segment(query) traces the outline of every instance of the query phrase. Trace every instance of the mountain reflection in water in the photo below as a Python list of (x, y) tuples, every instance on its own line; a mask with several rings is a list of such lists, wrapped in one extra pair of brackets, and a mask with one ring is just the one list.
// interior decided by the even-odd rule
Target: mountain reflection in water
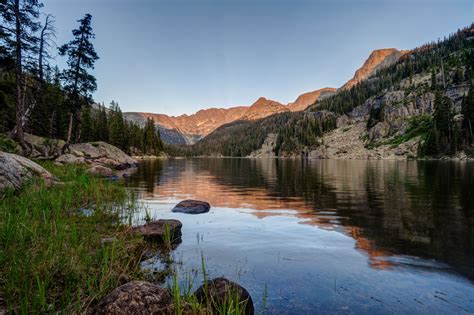
[(474, 164), (432, 161), (345, 161), (327, 160), (309, 161), (266, 159), (172, 159), (144, 162), (129, 180), (129, 186), (139, 191), (144, 200), (174, 201), (189, 198), (206, 200), (215, 208), (251, 209), (250, 213), (260, 220), (275, 216), (294, 217), (298, 223), (341, 233), (355, 240), (355, 249), (367, 255), (370, 267), (379, 270), (401, 267), (428, 270), (441, 268), (445, 271), (461, 275), (470, 281), (474, 281)]

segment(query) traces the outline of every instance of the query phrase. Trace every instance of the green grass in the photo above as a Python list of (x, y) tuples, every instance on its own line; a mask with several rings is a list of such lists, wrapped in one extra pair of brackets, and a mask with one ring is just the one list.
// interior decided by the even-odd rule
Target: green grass
[[(81, 166), (55, 166), (51, 162), (42, 165), (57, 176), (65, 184), (49, 188), (40, 180), (35, 180), (27, 184), (20, 192), (6, 191), (0, 198), (0, 301), (4, 299), (8, 311), (16, 313), (82, 313), (113, 289), (122, 284), (133, 279), (141, 279), (143, 275), (138, 266), (144, 245), (143, 239), (130, 233), (122, 218), (136, 203), (120, 183), (115, 183), (89, 176)], [(76, 210), (82, 207), (94, 209), (92, 215), (87, 217)], [(109, 238), (110, 242), (102, 242), (102, 238)]]
[[(179, 278), (177, 270), (174, 269), (171, 283), (169, 287), (173, 300), (175, 314), (208, 314), (231, 315), (241, 315), (245, 314), (245, 309), (247, 301), (241, 301), (238, 290), (229, 290), (221, 301), (215, 301), (209, 292), (208, 282), (208, 277), (205, 264), (204, 256), (201, 254), (201, 271), (203, 276), (205, 300), (201, 305), (196, 296), (192, 291), (194, 286), (194, 277), (188, 274), (184, 280), (184, 284), (180, 285)], [(265, 284), (264, 298), (265, 308), (266, 306), (266, 286)]]

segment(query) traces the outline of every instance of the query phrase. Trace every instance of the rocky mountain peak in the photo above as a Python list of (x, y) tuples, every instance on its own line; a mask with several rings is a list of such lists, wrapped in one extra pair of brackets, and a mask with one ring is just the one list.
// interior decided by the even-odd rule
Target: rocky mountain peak
[(352, 79), (342, 86), (341, 89), (349, 89), (363, 80), (367, 78), (381, 68), (386, 67), (398, 61), (403, 54), (407, 52), (401, 51), (395, 48), (385, 48), (383, 49), (379, 49), (372, 51), (368, 58), (364, 63), (355, 73)]
[(288, 109), (292, 111), (300, 111), (304, 110), (309, 106), (315, 103), (318, 99), (322, 99), (331, 95), (335, 93), (338, 90), (335, 88), (326, 87), (326, 88), (319, 89), (314, 91), (305, 93), (298, 96), (296, 100), (292, 103), (288, 103)]

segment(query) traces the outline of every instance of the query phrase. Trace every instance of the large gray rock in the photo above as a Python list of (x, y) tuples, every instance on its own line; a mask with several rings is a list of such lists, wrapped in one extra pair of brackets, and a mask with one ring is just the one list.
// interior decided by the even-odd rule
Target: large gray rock
[(25, 133), (25, 141), (30, 148), (31, 148), (31, 152), (28, 152), (28, 156), (32, 158), (38, 158), (53, 159), (61, 154), (61, 150), (65, 143), (65, 141), (57, 139), (51, 139), (42, 137), (27, 133)]
[(94, 310), (93, 314), (173, 314), (173, 306), (171, 294), (168, 290), (148, 282), (138, 281), (132, 281), (121, 286), (115, 289), (100, 301)]
[(81, 164), (85, 163), (85, 158), (80, 156), (76, 156), (72, 154), (66, 154), (59, 156), (55, 161), (55, 162), (63, 164)]
[(53, 184), (57, 181), (52, 174), (36, 163), (24, 157), (15, 154), (0, 152), (0, 192), (4, 190), (5, 188), (10, 187), (16, 190), (20, 188), (25, 182), (36, 176), (44, 179), (49, 186)]
[(98, 141), (100, 142), (83, 143), (73, 144), (69, 146), (69, 153), (63, 155), (57, 158), (56, 162), (63, 164), (68, 164), (87, 163), (116, 168), (124, 169), (137, 164), (137, 160), (135, 160), (118, 148), (105, 142)]
[(249, 315), (254, 314), (254, 307), (252, 299), (248, 291), (240, 285), (225, 278), (221, 277), (209, 281), (197, 289), (195, 293), (197, 300), (201, 303), (209, 307), (217, 313), (222, 307), (228, 305), (233, 301), (235, 302), (237, 296), (237, 301), (241, 306), (244, 311), (244, 314)]
[(114, 161), (118, 164), (128, 164), (132, 165), (138, 162), (118, 148), (105, 142), (98, 141), (100, 142), (84, 143), (75, 144), (71, 145), (71, 152), (81, 152), (86, 158), (95, 159), (103, 158), (107, 158)]
[(210, 209), (210, 204), (206, 202), (197, 200), (184, 200), (177, 204), (172, 210), (172, 212), (178, 212), (190, 214), (199, 214), (208, 212)]

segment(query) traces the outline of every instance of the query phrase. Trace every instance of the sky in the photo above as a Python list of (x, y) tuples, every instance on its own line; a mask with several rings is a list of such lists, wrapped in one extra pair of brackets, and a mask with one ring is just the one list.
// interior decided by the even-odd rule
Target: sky
[[(325, 87), (339, 87), (352, 77), (356, 69), (361, 66), (372, 50), (383, 48), (409, 49), (448, 35), (474, 22), (474, 0), (328, 0), (324, 1), (294, 0), (96, 0), (44, 0), (44, 12), (56, 16), (57, 44), (61, 45), (72, 38), (71, 30), (77, 27), (77, 20), (87, 13), (93, 14), (92, 22), (96, 37), (93, 43), (100, 58), (93, 72), (97, 79), (98, 89), (93, 95), (96, 102), (109, 104), (112, 99), (118, 102), (123, 111), (135, 111), (161, 113), (170, 115), (191, 114), (203, 108), (216, 107), (224, 108), (241, 105), (250, 105), (261, 96), (284, 103), (293, 102), (299, 94)], [(53, 62), (64, 68), (65, 62), (59, 56)]]

